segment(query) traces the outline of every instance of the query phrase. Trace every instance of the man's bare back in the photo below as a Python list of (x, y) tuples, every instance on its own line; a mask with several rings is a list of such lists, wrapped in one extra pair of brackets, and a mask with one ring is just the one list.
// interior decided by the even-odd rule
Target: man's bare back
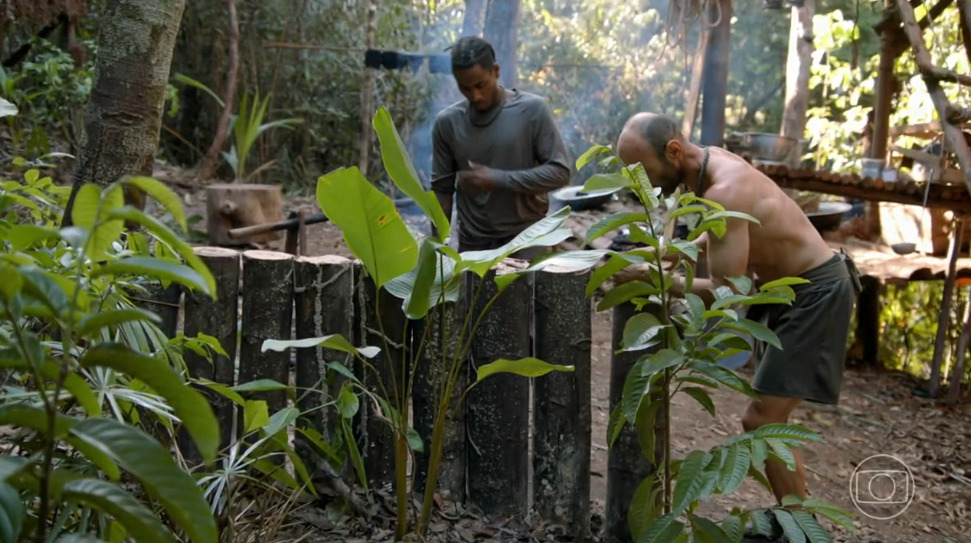
[[(797, 276), (824, 263), (832, 257), (833, 251), (826, 243), (798, 205), (770, 179), (738, 156), (719, 148), (709, 148), (710, 155), (707, 170), (711, 184), (702, 196), (723, 205), (726, 209), (746, 213), (758, 219), (759, 223), (747, 222), (748, 244), (747, 271), (754, 272), (761, 281), (769, 281), (783, 277)], [(722, 243), (730, 243), (734, 240), (719, 240), (713, 237), (709, 241), (709, 252), (718, 253), (716, 246)], [(734, 220), (741, 226), (744, 221)]]

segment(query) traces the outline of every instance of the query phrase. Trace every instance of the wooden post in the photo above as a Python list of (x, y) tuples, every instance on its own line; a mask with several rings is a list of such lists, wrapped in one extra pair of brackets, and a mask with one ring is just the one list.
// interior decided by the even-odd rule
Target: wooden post
[(535, 357), (553, 364), (574, 366), (574, 372), (553, 372), (534, 381), (533, 408), (534, 419), (533, 436), (533, 483), (535, 507), (543, 520), (570, 527), (579, 539), (586, 538), (589, 529), (591, 426), (591, 348), (592, 338), (590, 301), (584, 293), (590, 274), (538, 272), (535, 276)]
[(965, 305), (964, 318), (961, 333), (958, 340), (956, 350), (956, 362), (951, 373), (948, 393), (947, 398), (947, 402), (954, 405), (960, 401), (962, 380), (965, 373), (965, 365), (968, 351), (969, 341), (971, 338), (971, 297), (970, 295)]
[[(370, 146), (372, 139), (372, 117), (374, 113), (374, 74), (372, 68), (364, 67), (363, 80), (361, 87), (361, 115), (359, 141), (359, 170), (364, 177), (368, 176), (370, 152)], [(367, 0), (367, 12), (365, 24), (365, 46), (368, 50), (374, 47), (376, 30), (377, 4), (376, 0)]]
[(145, 286), (146, 293), (133, 297), (133, 302), (141, 308), (154, 313), (160, 317), (159, 328), (167, 338), (173, 338), (177, 332), (180, 309), (180, 301), (182, 294), (182, 286), (171, 282), (166, 288), (158, 281), (152, 281)]
[[(290, 340), (292, 331), (293, 272), (293, 256), (285, 253), (269, 251), (249, 250), (242, 254), (243, 266), (242, 317), (238, 385), (259, 379), (271, 379), (286, 385), (289, 381), (291, 354), (289, 350), (278, 352), (270, 351), (260, 352), (265, 339)], [(285, 390), (253, 393), (252, 398), (267, 401), (270, 415), (284, 408), (287, 402)]]
[(941, 367), (945, 348), (945, 344), (956, 275), (957, 261), (960, 257), (964, 227), (961, 220), (955, 219), (952, 225), (951, 241), (948, 252), (948, 264), (938, 321), (934, 351), (931, 363), (931, 373), (928, 385), (928, 392), (931, 397), (937, 397), (940, 388), (941, 374)]
[(732, 0), (717, 0), (708, 3), (707, 23), (715, 25), (711, 28), (711, 35), (707, 44), (704, 63), (706, 70), (703, 83), (702, 120), (700, 143), (704, 145), (722, 146), (724, 142), (726, 101), (729, 63), (731, 21), (733, 14)]
[(876, 365), (879, 357), (879, 331), (880, 301), (880, 282), (877, 277), (866, 275), (860, 277), (862, 289), (857, 301), (857, 319), (856, 340), (862, 347), (862, 355), (863, 363), (867, 365)]
[(707, 46), (711, 33), (711, 29), (707, 23), (702, 24), (701, 32), (694, 56), (692, 71), (685, 111), (685, 115), (682, 122), (682, 132), (685, 138), (691, 139), (694, 128), (699, 103), (701, 94), (701, 86), (704, 73)]
[[(460, 348), (459, 339), (465, 315), (466, 300), (462, 299), (457, 303), (446, 303), (433, 308), (425, 320), (416, 323), (414, 334), (415, 345), (427, 334), (419, 362), (413, 392), (413, 414), (414, 426), (424, 444), (424, 452), (416, 455), (415, 488), (417, 492), (423, 492), (427, 478), (429, 456), (434, 422), (444, 390), (445, 379)], [(446, 431), (443, 438), (442, 458), (439, 465), (438, 490), (445, 499), (461, 502), (465, 494), (466, 444), (466, 422), (465, 405), (461, 404), (446, 422)], [(450, 405), (455, 405), (468, 385), (468, 362), (466, 358), (458, 363), (456, 382), (450, 400)], [(463, 289), (463, 296), (467, 295), (467, 290)]]
[[(396, 383), (400, 390), (402, 379), (407, 379), (408, 366), (402, 362), (407, 354), (404, 347), (409, 341), (405, 335), (407, 321), (401, 308), (401, 300), (382, 290), (377, 293), (372, 279), (361, 273), (357, 283), (360, 294), (356, 301), (356, 313), (362, 341), (358, 342), (358, 346), (365, 345), (379, 347), (382, 352), (370, 360), (372, 369), (358, 368), (359, 378), (370, 391), (383, 397), (394, 407), (397, 403)], [(387, 420), (383, 420), (374, 403), (369, 401), (361, 404), (361, 419), (359, 429), (362, 435), (364, 447), (362, 451), (370, 487), (378, 488), (393, 484), (395, 471), (394, 460), (394, 433)], [(378, 313), (382, 319), (379, 324)]]
[[(201, 332), (214, 337), (228, 356), (214, 354), (212, 363), (191, 351), (186, 351), (185, 359), (190, 375), (211, 380), (230, 387), (235, 385), (235, 362), (237, 350), (237, 335), (240, 264), (240, 253), (231, 249), (216, 247), (195, 247), (194, 252), (206, 265), (216, 279), (216, 299), (194, 291), (187, 291), (185, 297), (184, 334), (188, 337), (195, 337)], [(219, 425), (221, 450), (233, 442), (234, 403), (221, 395), (212, 393), (207, 394)], [(199, 460), (196, 450), (185, 434), (180, 434), (180, 443), (184, 443), (183, 454), (191, 460)]]
[[(295, 337), (300, 338), (319, 337), (332, 334), (341, 334), (350, 341), (353, 337), (353, 262), (341, 256), (326, 255), (313, 257), (298, 257), (294, 263), (294, 291)], [(296, 350), (295, 378), (297, 405), (301, 412), (301, 426), (308, 426), (319, 432), (329, 441), (332, 437), (338, 415), (334, 408), (319, 409), (320, 406), (336, 398), (343, 381), (336, 373), (329, 373), (325, 367), (327, 362), (340, 362), (353, 371), (355, 359), (346, 353), (317, 347)]]
[[(655, 473), (656, 467), (647, 461), (641, 450), (636, 430), (628, 423), (621, 431), (618, 437), (608, 450), (608, 470), (606, 512), (606, 528), (607, 536), (611, 541), (622, 542), (632, 541), (627, 518), (628, 512), (634, 493), (643, 480)], [(609, 394), (610, 411), (620, 403), (628, 373), (644, 352), (617, 352), (622, 342), (624, 328), (627, 322), (635, 313), (634, 305), (627, 303), (615, 307), (613, 311), (611, 362)], [(664, 451), (663, 427), (664, 413), (661, 409), (658, 414), (658, 423), (655, 427), (655, 435), (656, 451)], [(656, 452), (656, 459), (661, 462), (662, 456)]]
[[(508, 373), (489, 378), (474, 387), (467, 396), (468, 467), (467, 472), (468, 499), (488, 516), (522, 516), (528, 511), (528, 469), (529, 383), (527, 379)], [(478, 367), (501, 358), (517, 359), (531, 355), (530, 328), (533, 279), (526, 275), (511, 285), (498, 297), (482, 320), (471, 348), (472, 365)], [(497, 291), (492, 271), (483, 280), (482, 293), (473, 315), (473, 323), (486, 303)]]

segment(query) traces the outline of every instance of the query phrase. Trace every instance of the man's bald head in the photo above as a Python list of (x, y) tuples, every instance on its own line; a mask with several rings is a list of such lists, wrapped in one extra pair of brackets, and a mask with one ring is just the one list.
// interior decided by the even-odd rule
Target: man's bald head
[(682, 182), (683, 170), (680, 163), (683, 157), (684, 137), (674, 120), (659, 114), (643, 112), (636, 114), (626, 121), (618, 142), (617, 151), (622, 161), (628, 164), (640, 163), (653, 184), (661, 187), (666, 194), (671, 192)]

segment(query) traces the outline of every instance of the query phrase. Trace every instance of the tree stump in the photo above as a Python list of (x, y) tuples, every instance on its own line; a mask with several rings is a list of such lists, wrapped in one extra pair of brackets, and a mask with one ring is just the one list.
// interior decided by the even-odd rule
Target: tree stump
[(245, 246), (254, 244), (264, 246), (281, 239), (281, 231), (268, 232), (241, 239), (231, 239), (227, 231), (238, 228), (283, 220), (282, 188), (276, 185), (242, 184), (212, 184), (206, 189), (207, 207), (207, 232), (212, 244), (223, 246)]

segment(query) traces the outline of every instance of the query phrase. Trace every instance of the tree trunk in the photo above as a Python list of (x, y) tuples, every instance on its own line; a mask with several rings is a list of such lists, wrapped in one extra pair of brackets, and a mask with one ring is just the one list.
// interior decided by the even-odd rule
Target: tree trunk
[[(374, 105), (374, 76), (373, 69), (365, 67), (363, 80), (361, 88), (361, 112), (359, 142), (359, 169), (362, 175), (368, 176), (370, 153), (370, 147), (373, 135), (372, 130), (372, 120)], [(377, 5), (374, 0), (369, 0), (367, 10), (365, 45), (367, 49), (373, 48), (375, 41)]]
[[(107, 185), (126, 175), (151, 175), (158, 143), (165, 98), (175, 40), (185, 6), (185, 0), (107, 0), (98, 42), (98, 54), (91, 94), (85, 110), (79, 157), (75, 172), (72, 192), (65, 210), (63, 225), (71, 225), (70, 215), (76, 192), (84, 184), (92, 182)], [(127, 194), (129, 203), (141, 207), (144, 203), (143, 194)]]
[(484, 18), (485, 14), (486, 0), (465, 0), (465, 12), (462, 31), (462, 36), (481, 36), (483, 31)]
[(233, 110), (237, 84), (239, 63), (239, 27), (235, 0), (226, 0), (230, 31), (228, 39), (229, 45), (227, 84), (224, 94), (224, 106), (217, 126), (217, 130), (212, 142), (196, 174), (197, 180), (206, 181), (213, 175), (220, 160), (220, 154), (226, 142)]
[(704, 63), (706, 70), (703, 83), (702, 120), (700, 141), (702, 145), (722, 146), (724, 142), (726, 102), (728, 78), (731, 22), (733, 14), (732, 0), (718, 0), (709, 4), (706, 20), (713, 25), (707, 46)]
[(518, 85), (517, 65), (518, 29), (520, 9), (520, 0), (490, 0), (487, 8), (485, 19), (484, 37), (493, 45), (500, 68), (500, 83), (507, 88), (514, 88)]
[[(791, 22), (786, 74), (786, 87), (781, 135), (799, 139), (803, 138), (808, 107), (809, 82), (813, 48), (813, 28), (814, 0), (805, 0), (801, 7), (793, 6), (791, 10)], [(792, 167), (797, 166), (800, 160), (798, 144), (785, 161)]]

